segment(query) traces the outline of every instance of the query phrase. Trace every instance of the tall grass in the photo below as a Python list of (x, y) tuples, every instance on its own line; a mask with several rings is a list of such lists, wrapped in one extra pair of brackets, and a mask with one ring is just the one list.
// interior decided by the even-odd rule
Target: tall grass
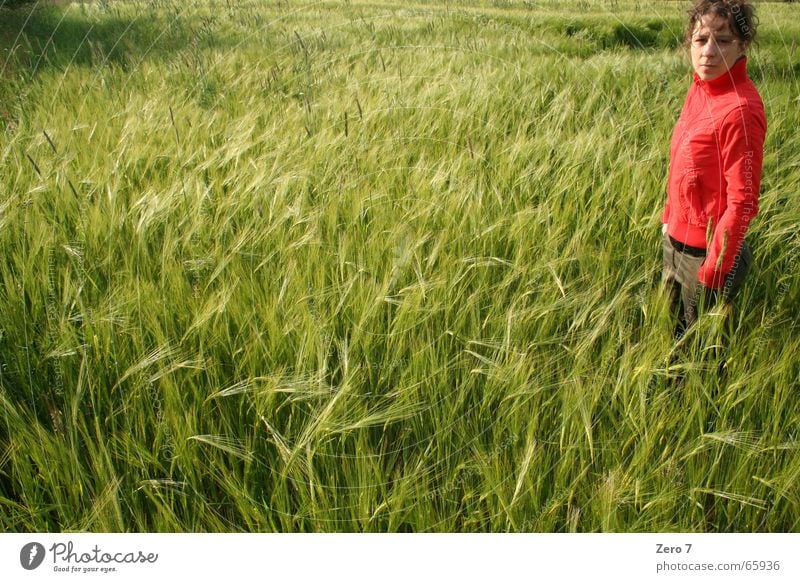
[(761, 3), (763, 41), (750, 56), (751, 73), (762, 92), (770, 122), (760, 212), (750, 233), (756, 264), (730, 318), (713, 309), (676, 345), (665, 299), (660, 291), (660, 229), (670, 132), (688, 85), (689, 65), (678, 47), (683, 5), (636, 2), (417, 3), (215, 3), (125, 2), (67, 5), (5, 20), (4, 125), (0, 146), (0, 417), (0, 525), (9, 531), (796, 531), (800, 522), (797, 328), (798, 114), (792, 7)]

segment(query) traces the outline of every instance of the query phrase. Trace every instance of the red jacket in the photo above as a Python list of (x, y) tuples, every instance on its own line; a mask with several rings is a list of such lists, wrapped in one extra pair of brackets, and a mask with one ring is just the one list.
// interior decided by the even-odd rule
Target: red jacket
[(706, 249), (707, 255), (698, 273), (698, 280), (707, 287), (721, 288), (727, 275), (732, 269), (750, 221), (757, 214), (766, 124), (763, 104), (758, 92), (746, 73), (746, 58), (742, 57), (723, 75), (710, 81), (702, 81), (696, 73), (672, 136), (666, 206), (662, 218), (671, 237), (687, 245)]

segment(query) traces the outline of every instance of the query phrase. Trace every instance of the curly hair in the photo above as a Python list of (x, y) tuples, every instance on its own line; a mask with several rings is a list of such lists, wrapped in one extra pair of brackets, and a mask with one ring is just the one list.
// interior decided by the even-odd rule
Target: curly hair
[(744, 0), (695, 0), (694, 5), (689, 9), (687, 27), (685, 35), (685, 42), (689, 43), (697, 23), (703, 16), (710, 15), (720, 17), (728, 21), (730, 31), (742, 42), (749, 44), (755, 39), (758, 22), (753, 5)]

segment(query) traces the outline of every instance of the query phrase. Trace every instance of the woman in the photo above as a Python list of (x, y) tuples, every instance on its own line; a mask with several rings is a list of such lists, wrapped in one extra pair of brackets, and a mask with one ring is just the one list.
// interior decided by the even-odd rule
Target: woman
[(744, 0), (697, 0), (689, 15), (687, 35), (694, 72), (693, 80), (672, 137), (666, 207), (663, 214), (664, 279), (680, 321), (675, 334), (679, 336), (697, 319), (697, 305), (702, 297), (713, 298), (720, 294), (729, 303), (740, 288), (752, 260), (751, 250), (744, 238), (750, 221), (757, 213), (766, 123), (763, 103), (757, 90), (747, 75), (745, 52), (755, 37), (756, 25), (753, 8)]

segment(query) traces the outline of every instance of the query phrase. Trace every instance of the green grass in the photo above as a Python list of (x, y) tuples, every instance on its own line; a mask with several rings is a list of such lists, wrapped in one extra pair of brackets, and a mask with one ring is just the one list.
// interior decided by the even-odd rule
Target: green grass
[(751, 53), (749, 68), (761, 91), (769, 119), (760, 213), (748, 235), (757, 258), (731, 320), (712, 310), (676, 347), (666, 302), (660, 291), (660, 228), (671, 131), (689, 83), (689, 64), (679, 45), (684, 5), (670, 2), (486, 2), (482, 3), (244, 2), (198, 2), (100, 2), (2, 14), (0, 184), (0, 527), (9, 531), (796, 531), (800, 528), (798, 304), (798, 84), (793, 41), (800, 31), (794, 6), (760, 2), (762, 42)]

